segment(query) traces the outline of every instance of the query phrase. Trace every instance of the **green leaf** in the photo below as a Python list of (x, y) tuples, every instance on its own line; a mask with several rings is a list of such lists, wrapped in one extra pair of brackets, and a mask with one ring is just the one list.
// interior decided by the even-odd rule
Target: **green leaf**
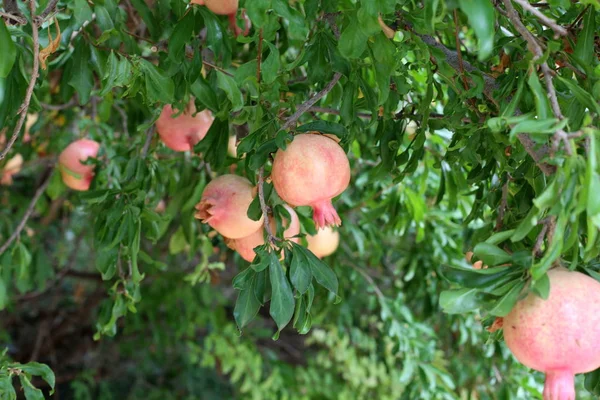
[(160, 35), (159, 25), (158, 21), (147, 4), (145, 0), (131, 0), (131, 2), (138, 13), (142, 18), (152, 37), (157, 40)]
[(595, 11), (593, 8), (589, 8), (583, 20), (583, 28), (578, 36), (573, 54), (585, 67), (591, 65), (595, 57), (594, 50), (594, 38), (598, 28), (595, 19)]
[(12, 69), (16, 59), (16, 47), (11, 37), (5, 24), (4, 19), (0, 18), (0, 48), (2, 48), (2, 55), (0, 58), (0, 78), (6, 78)]
[(189, 41), (194, 31), (195, 23), (195, 16), (192, 10), (184, 16), (182, 20), (178, 22), (174, 29), (168, 42), (169, 50), (169, 58), (174, 61), (181, 60), (184, 56), (184, 51), (186, 43)]
[(515, 273), (511, 268), (503, 267), (480, 269), (479, 270), (470, 268), (469, 269), (452, 267), (442, 266), (441, 273), (444, 278), (463, 287), (484, 289), (494, 287), (499, 282), (504, 282), (504, 279), (508, 276)]
[(223, 121), (217, 118), (213, 122), (205, 138), (195, 145), (194, 152), (203, 153), (206, 162), (210, 163), (213, 167), (218, 168), (224, 165), (227, 157), (227, 152), (229, 140), (229, 121), (227, 120)]
[(93, 13), (87, 1), (88, 0), (75, 0), (73, 7), (73, 14), (77, 22), (77, 26), (80, 26), (87, 21), (91, 21)]
[(484, 265), (493, 266), (509, 262), (511, 259), (511, 255), (507, 253), (503, 250), (496, 246), (488, 243), (483, 242), (476, 245), (474, 248), (473, 252), (476, 257), (483, 261)]
[(296, 247), (292, 247), (292, 259), (290, 269), (290, 278), (293, 285), (302, 295), (307, 291), (310, 284), (312, 280), (312, 275), (309, 263), (303, 252)]
[(594, 99), (592, 95), (570, 79), (567, 79), (560, 76), (556, 76), (558, 80), (566, 85), (569, 90), (573, 92), (578, 101), (584, 106), (592, 110), (597, 114), (600, 114), (600, 104)]
[(397, 0), (364, 0), (360, 2), (362, 7), (369, 15), (377, 16), (379, 13), (386, 14), (393, 12), (397, 3)]
[(535, 101), (537, 114), (538, 119), (543, 120), (548, 119), (551, 115), (550, 105), (546, 91), (542, 87), (535, 68), (531, 66), (530, 71), (528, 81), (527, 81), (533, 95)]
[(234, 312), (234, 316), (237, 325), (240, 330), (255, 318), (262, 304), (257, 299), (254, 293), (254, 288), (256, 284), (256, 279), (254, 275), (247, 281), (245, 289), (241, 290), (235, 305)]
[(464, 289), (449, 290), (442, 291), (440, 295), (439, 303), (444, 312), (451, 314), (465, 313), (468, 312), (473, 311), (483, 306), (486, 298), (484, 293), (481, 292), (477, 289)]
[(333, 122), (321, 120), (310, 122), (300, 126), (295, 130), (298, 132), (308, 132), (317, 131), (321, 133), (328, 134), (333, 134), (342, 139), (343, 139), (348, 135), (348, 131), (343, 125)]
[(44, 396), (41, 390), (34, 387), (28, 377), (24, 374), (20, 374), (19, 379), (25, 395), (26, 400), (44, 400)]
[(146, 60), (140, 59), (140, 66), (145, 77), (146, 97), (148, 102), (151, 103), (161, 102), (167, 104), (173, 104), (175, 87), (171, 78), (168, 78), (158, 67)]
[(105, 74), (103, 78), (103, 88), (98, 94), (100, 97), (104, 96), (108, 93), (115, 87), (122, 87), (128, 84), (132, 78), (132, 66), (129, 60), (126, 58), (115, 54), (112, 50), (109, 56), (108, 55), (107, 64), (105, 70)]
[(72, 62), (71, 75), (69, 79), (68, 84), (76, 90), (78, 94), (80, 104), (87, 104), (89, 100), (93, 87), (94, 79), (93, 80), (92, 66), (90, 62), (91, 53), (87, 41), (80, 39), (75, 46), (74, 52), (71, 58)]
[(483, 61), (492, 54), (494, 46), (495, 24), (496, 20), (495, 15), (495, 11), (491, 2), (487, 0), (459, 0), (459, 5), (463, 13), (467, 15), (469, 22), (475, 33), (479, 41), (479, 49), (478, 60)]
[(533, 283), (532, 288), (535, 294), (536, 294), (541, 298), (545, 300), (548, 299), (550, 287), (550, 282), (547, 274), (545, 274), (542, 276)]
[(585, 375), (585, 379), (584, 383), (585, 389), (593, 395), (600, 396), (600, 368), (586, 374)]
[(291, 321), (294, 311), (295, 305), (293, 293), (287, 278), (280, 263), (276, 252), (269, 252), (269, 273), (272, 292), (270, 307), (269, 313), (277, 325), (279, 332)]
[(55, 377), (54, 373), (49, 366), (36, 362), (30, 362), (26, 364), (19, 367), (24, 372), (32, 375), (41, 377), (45, 381), (46, 381), (53, 390), (55, 386)]
[(338, 46), (341, 55), (347, 58), (358, 58), (363, 54), (367, 47), (368, 36), (365, 35), (361, 29), (355, 13), (350, 18), (348, 25), (346, 26), (341, 34)]
[(262, 64), (261, 71), (262, 80), (266, 83), (269, 84), (273, 83), (278, 77), (278, 72), (281, 66), (280, 61), (280, 57), (278, 49), (270, 42), (266, 42), (270, 50), (269, 56), (266, 58)]
[(190, 87), (191, 92), (193, 93), (196, 99), (200, 102), (206, 107), (214, 111), (219, 111), (219, 105), (216, 94), (212, 87), (208, 83), (201, 75), (198, 78)]
[(304, 247), (294, 243), (292, 243), (293, 248), (302, 253), (307, 261), (313, 276), (321, 286), (325, 287), (328, 290), (335, 295), (337, 295), (338, 289), (338, 280), (336, 275), (328, 265), (318, 258), (310, 251)]
[(512, 309), (518, 300), (521, 293), (527, 282), (522, 281), (518, 281), (514, 283), (512, 288), (498, 301), (494, 305), (489, 311), (490, 314), (499, 317), (503, 317), (507, 315)]
[(11, 376), (0, 376), (0, 400), (16, 400), (17, 398), (16, 393), (13, 386)]
[(238, 111), (242, 108), (244, 104), (244, 100), (242, 94), (233, 78), (220, 71), (217, 71), (217, 87), (221, 89), (226, 93), (227, 97), (232, 103), (232, 111)]

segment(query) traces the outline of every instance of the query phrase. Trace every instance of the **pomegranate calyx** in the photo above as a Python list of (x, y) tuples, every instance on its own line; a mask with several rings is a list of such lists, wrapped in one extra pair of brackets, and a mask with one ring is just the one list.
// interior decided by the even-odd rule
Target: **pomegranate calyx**
[(574, 375), (571, 371), (565, 370), (561, 370), (559, 371), (548, 371), (546, 374), (546, 378), (543, 395), (543, 400), (575, 400), (575, 390)]
[(322, 229), (328, 226), (340, 226), (342, 222), (340, 218), (332, 204), (331, 199), (327, 199), (311, 205), (314, 211), (313, 214), (313, 219), (317, 230)]

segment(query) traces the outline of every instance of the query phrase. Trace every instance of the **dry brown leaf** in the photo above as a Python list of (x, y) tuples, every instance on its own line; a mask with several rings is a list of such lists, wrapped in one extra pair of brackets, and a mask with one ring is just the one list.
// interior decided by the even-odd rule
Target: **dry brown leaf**
[(45, 70), (47, 69), (46, 62), (49, 56), (55, 52), (58, 48), (60, 44), (61, 34), (60, 28), (58, 22), (56, 18), (54, 18), (57, 34), (54, 40), (50, 31), (50, 27), (48, 27), (48, 32), (49, 42), (48, 46), (40, 50), (39, 57), (42, 69)]
[(503, 327), (503, 318), (501, 317), (497, 317), (491, 326), (487, 328), (487, 331), (491, 333), (495, 332)]
[(378, 21), (381, 28), (384, 33), (389, 39), (393, 39), (395, 35), (395, 31), (384, 22), (380, 14), (378, 17)]

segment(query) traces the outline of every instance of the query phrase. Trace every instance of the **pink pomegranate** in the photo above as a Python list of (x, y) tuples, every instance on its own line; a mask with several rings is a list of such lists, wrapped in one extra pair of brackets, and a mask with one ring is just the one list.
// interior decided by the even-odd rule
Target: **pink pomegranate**
[(204, 223), (208, 223), (215, 230), (227, 238), (236, 239), (247, 237), (261, 228), (263, 221), (262, 217), (259, 221), (252, 221), (247, 215), (248, 208), (256, 195), (256, 190), (247, 179), (236, 175), (227, 174), (216, 178), (209, 183), (204, 190), (201, 200), (196, 207), (198, 211), (195, 216)]
[(331, 227), (327, 227), (317, 231), (316, 235), (307, 235), (306, 237), (308, 244), (308, 249), (319, 258), (323, 258), (332, 254), (336, 251), (339, 245), (340, 240), (340, 236), (338, 231), (334, 231)]
[(8, 186), (12, 185), (13, 181), (13, 176), (18, 174), (21, 170), (24, 160), (22, 154), (17, 154), (9, 160), (8, 160), (3, 169), (0, 170), (0, 185), (4, 185)]
[[(265, 244), (264, 231), (264, 225), (256, 232), (244, 238), (232, 240), (227, 240), (227, 245), (232, 249), (238, 252), (243, 259), (247, 261), (252, 262), (255, 256), (254, 248), (261, 245)], [(295, 211), (289, 206), (285, 205), (286, 210), (290, 213), (291, 221), (284, 220), (284, 227), (286, 227), (283, 236), (284, 239), (297, 243), (299, 242), (299, 238), (293, 238), (300, 233), (300, 224), (299, 219)], [(272, 217), (269, 222), (274, 236), (276, 233), (276, 222)]]
[(204, 5), (210, 10), (214, 13), (218, 15), (227, 15), (236, 13), (239, 5), (239, 0), (192, 0), (191, 3), (194, 4)]
[(348, 159), (342, 148), (333, 139), (317, 134), (300, 134), (295, 136), (293, 141), (287, 146), (286, 150), (279, 149), (275, 156), (272, 171), (272, 180), (276, 191), (283, 200), (294, 206), (311, 206), (313, 210), (313, 217), (317, 229), (332, 225), (340, 226), (341, 220), (332, 204), (332, 198), (342, 193), (350, 183), (350, 167)]
[(513, 310), (503, 320), (504, 337), (507, 345), (518, 360), (526, 366), (546, 373), (546, 381), (543, 395), (545, 400), (575, 400), (574, 375), (592, 371), (600, 367), (600, 313), (598, 309), (600, 302), (600, 283), (592, 278), (579, 272), (571, 272), (563, 268), (557, 268), (548, 272), (550, 283), (549, 299), (544, 300), (532, 293), (525, 299), (517, 303)]
[(192, 99), (185, 111), (177, 117), (172, 118), (177, 112), (170, 105), (166, 105), (163, 109), (159, 118), (156, 122), (156, 128), (161, 139), (166, 146), (176, 151), (192, 151), (194, 146), (205, 137), (213, 122), (214, 118), (209, 110), (205, 110), (195, 115), (196, 109)]
[(95, 141), (87, 139), (80, 139), (69, 144), (62, 152), (59, 157), (59, 162), (62, 179), (66, 186), (74, 190), (83, 191), (88, 191), (94, 176), (94, 165), (87, 165), (81, 164), (89, 158), (96, 158), (100, 148), (100, 144)]

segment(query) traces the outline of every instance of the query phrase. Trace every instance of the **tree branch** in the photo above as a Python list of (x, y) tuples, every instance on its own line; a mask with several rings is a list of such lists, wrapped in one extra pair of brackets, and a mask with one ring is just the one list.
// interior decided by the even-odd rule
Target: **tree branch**
[(50, 0), (50, 1), (45, 9), (39, 16), (39, 25), (41, 25), (46, 18), (52, 13), (54, 12), (58, 2), (58, 0)]
[(336, 71), (332, 80), (327, 84), (325, 88), (316, 94), (300, 106), (294, 114), (288, 118), (284, 124), (281, 128), (281, 130), (285, 130), (289, 129), (296, 123), (298, 119), (323, 97), (329, 93), (341, 78), (342, 74)]
[(39, 69), (39, 36), (38, 27), (35, 21), (35, 10), (36, 4), (35, 0), (29, 0), (29, 5), (31, 14), (32, 24), (33, 52), (33, 68), (32, 73), (25, 97), (18, 111), (18, 116), (20, 113), (20, 117), (14, 129), (11, 137), (7, 144), (6, 148), (0, 153), (0, 160), (4, 159), (17, 139), (26, 117), (28, 111), (34, 88), (38, 77)]
[(144, 145), (141, 154), (142, 158), (146, 158), (146, 157), (148, 153), (152, 138), (155, 132), (155, 125), (152, 125), (148, 130), (146, 134), (146, 137)]
[(258, 186), (258, 192), (259, 200), (264, 219), (263, 222), (265, 231), (266, 231), (269, 243), (274, 244), (280, 240), (274, 236), (270, 226), (269, 215), (270, 210), (266, 203), (264, 193), (264, 167), (260, 167), (258, 174), (259, 174), (257, 186)]
[(559, 25), (552, 19), (548, 17), (541, 12), (536, 8), (531, 5), (528, 0), (513, 0), (517, 3), (525, 10), (529, 12), (539, 19), (542, 23), (553, 30), (557, 35), (562, 36), (567, 36), (568, 32), (566, 29)]
[(19, 236), (33, 212), (36, 204), (39, 199), (45, 191), (49, 184), (52, 176), (53, 167), (46, 170), (46, 176), (42, 184), (38, 188), (35, 193), (26, 211), (18, 225), (15, 230), (9, 238), (0, 248), (0, 255), (2, 255)]

